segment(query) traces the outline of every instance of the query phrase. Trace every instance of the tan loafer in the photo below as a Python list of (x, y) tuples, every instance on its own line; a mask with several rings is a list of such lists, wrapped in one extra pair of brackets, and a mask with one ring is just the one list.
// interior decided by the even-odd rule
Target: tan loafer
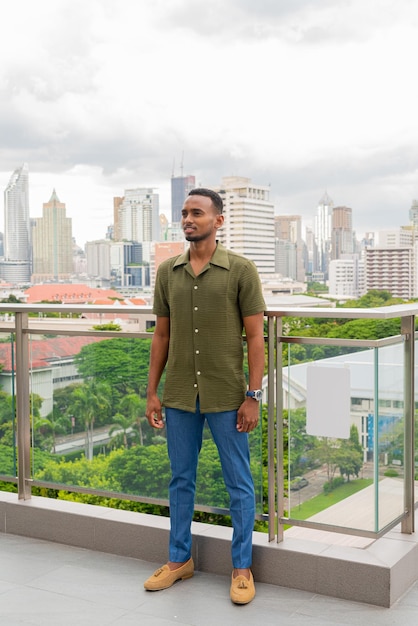
[(184, 580), (192, 577), (194, 573), (194, 566), (193, 559), (191, 558), (181, 566), (174, 570), (170, 570), (167, 564), (156, 570), (151, 577), (148, 578), (144, 583), (144, 589), (151, 591), (156, 591), (165, 589), (170, 587), (178, 580)]
[(230, 591), (230, 596), (233, 603), (238, 604), (246, 604), (252, 601), (255, 596), (255, 587), (252, 572), (250, 572), (250, 577), (249, 581), (244, 575), (240, 575), (235, 578), (232, 576)]

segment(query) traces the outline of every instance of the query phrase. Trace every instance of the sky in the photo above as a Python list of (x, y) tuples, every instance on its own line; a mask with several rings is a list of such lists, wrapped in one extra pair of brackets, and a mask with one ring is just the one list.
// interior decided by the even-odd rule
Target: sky
[[(49, 201), (53, 190), (66, 205), (77, 243), (103, 238), (113, 219), (113, 196), (122, 196), (126, 188), (153, 187), (160, 195), (160, 211), (170, 219), (170, 176), (194, 173), (198, 186), (220, 186), (222, 176), (246, 176), (256, 185), (269, 185), (277, 214), (298, 214), (311, 226), (319, 201), (327, 191), (335, 206), (347, 205), (353, 209), (353, 227), (359, 235), (409, 223), (409, 208), (418, 195), (418, 117), (417, 113), (418, 1), (412, 0), (132, 0), (23, 0), (1, 4), (0, 73), (0, 187), (4, 191), (13, 171), (25, 162), (29, 165), (30, 217), (42, 216), (42, 204)], [(4, 218), (0, 207), (0, 231)]]

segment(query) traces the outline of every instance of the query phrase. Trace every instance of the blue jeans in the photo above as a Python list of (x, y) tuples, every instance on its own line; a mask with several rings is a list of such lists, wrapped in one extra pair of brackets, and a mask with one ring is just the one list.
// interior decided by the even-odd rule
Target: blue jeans
[(202, 414), (197, 403), (196, 413), (165, 407), (168, 450), (172, 475), (169, 487), (170, 517), (171, 524), (169, 550), (169, 560), (175, 562), (186, 562), (191, 556), (192, 539), (191, 532), (191, 524), (193, 516), (198, 457), (201, 449), (204, 424), (207, 421), (219, 453), (224, 480), (230, 499), (230, 510), (233, 528), (233, 533), (231, 549), (233, 568), (250, 568), (252, 560), (252, 536), (255, 514), (255, 501), (254, 486), (250, 468), (250, 460), (248, 440), (248, 434), (238, 432), (236, 428), (237, 418), (237, 411)]

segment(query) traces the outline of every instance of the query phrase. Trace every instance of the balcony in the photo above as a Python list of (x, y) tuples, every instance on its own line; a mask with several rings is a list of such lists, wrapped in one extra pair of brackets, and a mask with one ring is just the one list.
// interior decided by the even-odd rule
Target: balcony
[[(418, 548), (414, 528), (415, 495), (414, 448), (415, 381), (414, 326), (417, 307), (405, 306), (380, 309), (297, 309), (266, 312), (267, 328), (268, 368), (264, 386), (266, 413), (265, 425), (252, 442), (259, 522), (267, 524), (267, 532), (254, 532), (254, 575), (259, 584), (258, 597), (264, 597), (277, 618), (277, 598), (297, 598), (295, 614), (315, 616), (313, 606), (336, 606), (322, 595), (349, 601), (399, 609), (398, 599), (409, 590), (413, 603), (415, 583), (418, 579)], [(138, 604), (120, 608), (134, 611), (144, 603), (146, 614), (154, 615), (150, 602), (161, 602), (160, 607), (177, 606), (173, 589), (156, 601), (142, 595), (142, 577), (166, 559), (168, 519), (164, 517), (33, 495), (33, 490), (59, 489), (72, 492), (165, 506), (166, 501), (153, 485), (122, 493), (114, 489), (114, 476), (101, 476), (88, 485), (52, 480), (44, 469), (42, 475), (37, 468), (41, 445), (39, 433), (31, 425), (29, 417), (35, 396), (41, 396), (47, 404), (49, 386), (64, 386), (76, 371), (58, 351), (56, 337), (66, 338), (75, 344), (76, 338), (85, 337), (85, 344), (118, 338), (150, 339), (149, 333), (139, 330), (147, 325), (132, 323), (133, 318), (153, 318), (146, 307), (137, 307), (122, 332), (91, 331), (94, 322), (66, 320), (63, 315), (92, 313), (126, 315), (126, 308), (41, 305), (1, 305), (8, 317), (0, 323), (0, 332), (13, 357), (11, 372), (1, 371), (3, 390), (9, 374), (11, 396), (16, 400), (16, 437), (0, 470), (2, 481), (17, 486), (18, 494), (0, 491), (0, 545), (15, 547), (18, 535), (30, 552), (44, 540), (43, 549), (79, 556), (85, 549), (94, 551), (94, 562), (122, 563), (140, 572), (134, 588), (138, 593)], [(350, 371), (348, 395), (357, 399), (358, 389), (363, 388), (361, 407), (367, 402), (367, 413), (352, 408), (349, 419), (358, 418), (358, 431), (363, 440), (362, 480), (368, 481), (366, 488), (307, 518), (301, 514), (301, 506), (321, 483), (323, 467), (308, 468), (303, 476), (310, 485), (298, 490), (287, 489), (301, 461), (296, 459), (297, 440), (302, 437), (304, 451), (323, 436), (302, 431), (296, 417), (312, 402), (312, 386), (307, 385), (308, 368), (314, 364), (292, 363), (292, 356), (301, 346), (323, 351), (314, 365), (337, 375), (334, 388), (340, 390), (339, 373)], [(206, 584), (223, 604), (230, 567), (230, 527), (193, 522), (194, 557), (199, 574), (187, 585), (198, 603), (209, 597)], [(287, 335), (284, 328), (287, 318), (305, 318), (401, 320), (399, 334), (379, 340), (299, 337)], [(195, 509), (220, 515), (229, 514), (221, 493), (215, 501), (202, 489)], [(395, 442), (402, 463), (396, 477), (387, 475), (386, 446)], [(178, 610), (185, 623), (214, 623), (200, 615), (192, 620), (183, 603)], [(100, 428), (94, 429), (84, 454), (87, 459), (101, 434)], [(396, 415), (372, 410), (384, 401), (392, 408), (403, 407)], [(86, 592), (76, 576), (68, 583), (79, 598)], [(40, 359), (39, 342), (48, 340), (52, 349)], [(323, 397), (324, 413), (334, 390), (329, 384)], [(282, 349), (288, 349), (289, 365), (282, 368)], [(267, 464), (263, 464), (260, 450), (263, 444), (268, 452)], [(38, 318), (53, 312), (60, 314), (62, 319)], [(64, 439), (68, 446), (78, 439), (76, 433)], [(325, 350), (333, 347), (334, 356), (324, 358)], [(287, 469), (283, 463), (285, 449), (290, 461)], [(108, 364), (117, 378), (116, 362)], [(266, 624), (272, 616), (266, 608)], [(174, 590), (186, 588), (186, 582)], [(218, 612), (224, 616), (225, 606)], [(269, 486), (264, 494), (263, 483)], [(335, 623), (342, 623), (338, 614)]]
[(390, 609), (340, 600), (310, 592), (286, 588), (264, 583), (257, 583), (257, 595), (250, 605), (242, 607), (231, 604), (229, 597), (229, 575), (218, 575), (197, 571), (194, 577), (162, 592), (145, 592), (142, 587), (143, 580), (160, 564), (27, 537), (4, 534), (0, 536), (0, 558), (2, 563), (1, 586), (0, 623), (9, 626), (75, 626), (136, 626), (140, 624), (146, 626), (211, 626), (218, 623), (229, 625), (252, 626), (256, 624), (295, 626), (306, 624), (335, 626), (372, 624), (376, 626), (394, 625), (415, 626), (418, 601), (417, 584)]

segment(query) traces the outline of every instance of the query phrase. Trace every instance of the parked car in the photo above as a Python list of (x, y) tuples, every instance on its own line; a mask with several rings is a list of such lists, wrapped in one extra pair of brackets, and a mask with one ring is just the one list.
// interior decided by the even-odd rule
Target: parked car
[(291, 481), (290, 486), (290, 490), (295, 491), (297, 491), (305, 487), (309, 484), (309, 481), (304, 477), (296, 477)]

